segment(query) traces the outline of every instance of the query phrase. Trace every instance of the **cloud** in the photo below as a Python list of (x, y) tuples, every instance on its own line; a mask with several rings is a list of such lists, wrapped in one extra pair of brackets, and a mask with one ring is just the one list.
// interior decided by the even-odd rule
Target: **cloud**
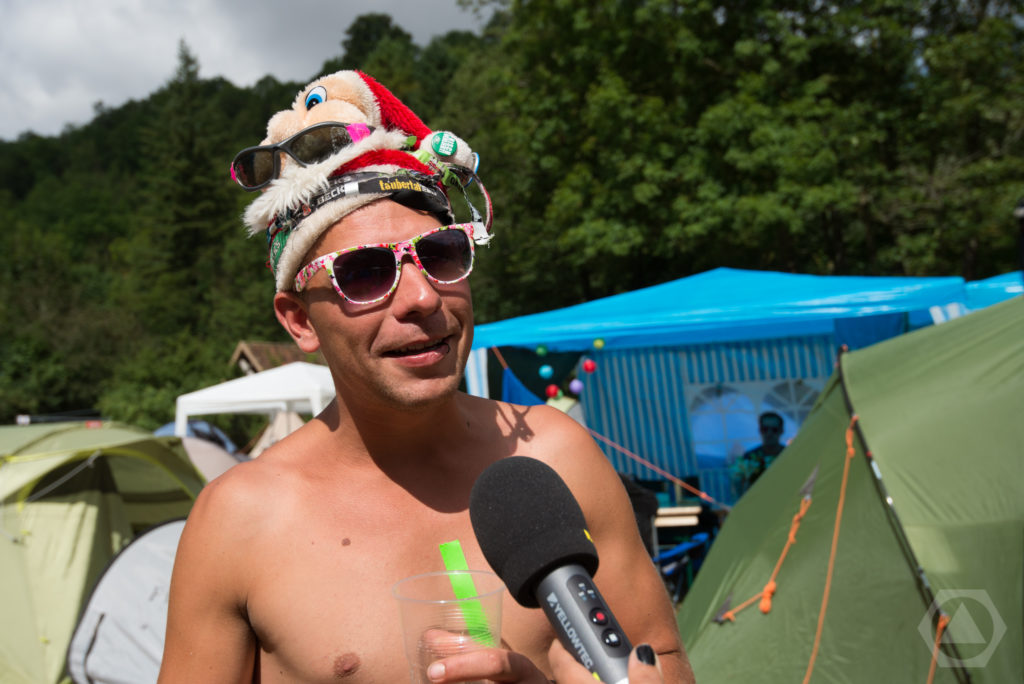
[(280, 80), (304, 81), (316, 76), (324, 61), (341, 54), (343, 34), (357, 16), (370, 12), (387, 13), (421, 45), (452, 29), (479, 30), (480, 22), (470, 12), (459, 9), (454, 0), (278, 0), (258, 2), (242, 0), (0, 0), (0, 125), (0, 139), (11, 140), (28, 130), (44, 135), (58, 134), (67, 124), (81, 125), (91, 120), (96, 102), (115, 108), (130, 99), (143, 99), (169, 81), (176, 69), (179, 40), (184, 40), (198, 60), (201, 77), (223, 76), (238, 86), (249, 86), (268, 74)]

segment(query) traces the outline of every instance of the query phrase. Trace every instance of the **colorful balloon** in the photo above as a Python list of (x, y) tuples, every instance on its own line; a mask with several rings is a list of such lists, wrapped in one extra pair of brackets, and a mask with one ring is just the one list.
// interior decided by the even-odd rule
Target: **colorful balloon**
[(580, 395), (582, 392), (584, 387), (584, 383), (577, 378), (575, 378), (569, 382), (569, 389), (573, 394)]
[(539, 368), (539, 374), (542, 378), (547, 379), (552, 377), (553, 373), (553, 368), (549, 365), (545, 364)]
[(549, 384), (546, 388), (546, 394), (548, 398), (555, 398), (560, 392), (559, 387), (555, 384)]
[(593, 348), (597, 350), (602, 349), (605, 345), (605, 341), (601, 338), (596, 338), (593, 342)]
[(585, 359), (582, 364), (583, 370), (587, 373), (593, 373), (596, 369), (596, 363), (591, 359)]
[(545, 345), (539, 345), (536, 349), (535, 351), (538, 356), (546, 356), (546, 355), (548, 351)]

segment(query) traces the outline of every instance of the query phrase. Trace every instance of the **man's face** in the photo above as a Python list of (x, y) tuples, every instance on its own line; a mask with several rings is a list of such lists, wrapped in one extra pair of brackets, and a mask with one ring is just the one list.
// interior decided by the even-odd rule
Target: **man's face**
[[(393, 294), (379, 303), (360, 305), (343, 300), (334, 289), (325, 270), (319, 271), (309, 283), (303, 297), (323, 353), (335, 375), (342, 398), (348, 401), (350, 408), (380, 406), (408, 408), (427, 406), (456, 392), (472, 345), (473, 313), (468, 279), (447, 286), (428, 280), (408, 255), (402, 261), (401, 278)], [(385, 199), (356, 210), (324, 233), (307, 256), (307, 262), (318, 256), (358, 245), (401, 242), (439, 226), (437, 219)]]
[(764, 444), (774, 445), (779, 443), (783, 429), (779, 421), (770, 417), (760, 422), (760, 431), (762, 438)]

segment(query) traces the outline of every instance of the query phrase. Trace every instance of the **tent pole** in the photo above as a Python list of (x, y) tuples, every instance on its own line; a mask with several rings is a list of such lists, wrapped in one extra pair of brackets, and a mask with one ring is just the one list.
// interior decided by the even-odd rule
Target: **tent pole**
[(181, 405), (180, 396), (176, 403), (175, 427), (174, 432), (175, 436), (183, 437), (187, 435), (187, 428), (189, 415)]
[[(923, 568), (918, 561), (894, 506), (893, 500), (888, 492), (861, 427), (861, 421), (857, 420), (854, 426), (854, 430), (866, 458), (864, 459), (892, 529), (914, 576), (926, 609), (930, 611), (935, 602), (935, 595)], [(969, 672), (965, 669), (956, 644), (951, 635), (947, 630), (948, 641), (943, 645), (951, 651), (955, 666), (951, 668), (961, 684), (971, 684), (972, 680)], [(845, 406), (851, 418), (855, 413), (847, 388), (843, 366), (843, 358), (848, 351), (844, 344), (840, 350), (836, 368)], [(936, 623), (940, 615), (937, 610), (934, 616)]]

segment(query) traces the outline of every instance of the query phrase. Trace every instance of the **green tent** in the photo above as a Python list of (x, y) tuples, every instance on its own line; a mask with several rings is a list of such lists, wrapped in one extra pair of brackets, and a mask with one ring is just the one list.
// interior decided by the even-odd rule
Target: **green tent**
[(63, 679), (66, 649), (82, 607), (99, 576), (117, 552), (135, 536), (156, 523), (187, 515), (204, 482), (189, 460), (177, 437), (159, 437), (125, 425), (98, 422), (0, 426), (0, 607), (0, 681), (9, 684), (49, 684)]
[[(796, 439), (730, 513), (679, 612), (680, 629), (699, 683), (734, 682), (929, 682), (1024, 682), (1024, 298), (1018, 297), (970, 315), (844, 355)], [(934, 647), (941, 622), (940, 648)]]

